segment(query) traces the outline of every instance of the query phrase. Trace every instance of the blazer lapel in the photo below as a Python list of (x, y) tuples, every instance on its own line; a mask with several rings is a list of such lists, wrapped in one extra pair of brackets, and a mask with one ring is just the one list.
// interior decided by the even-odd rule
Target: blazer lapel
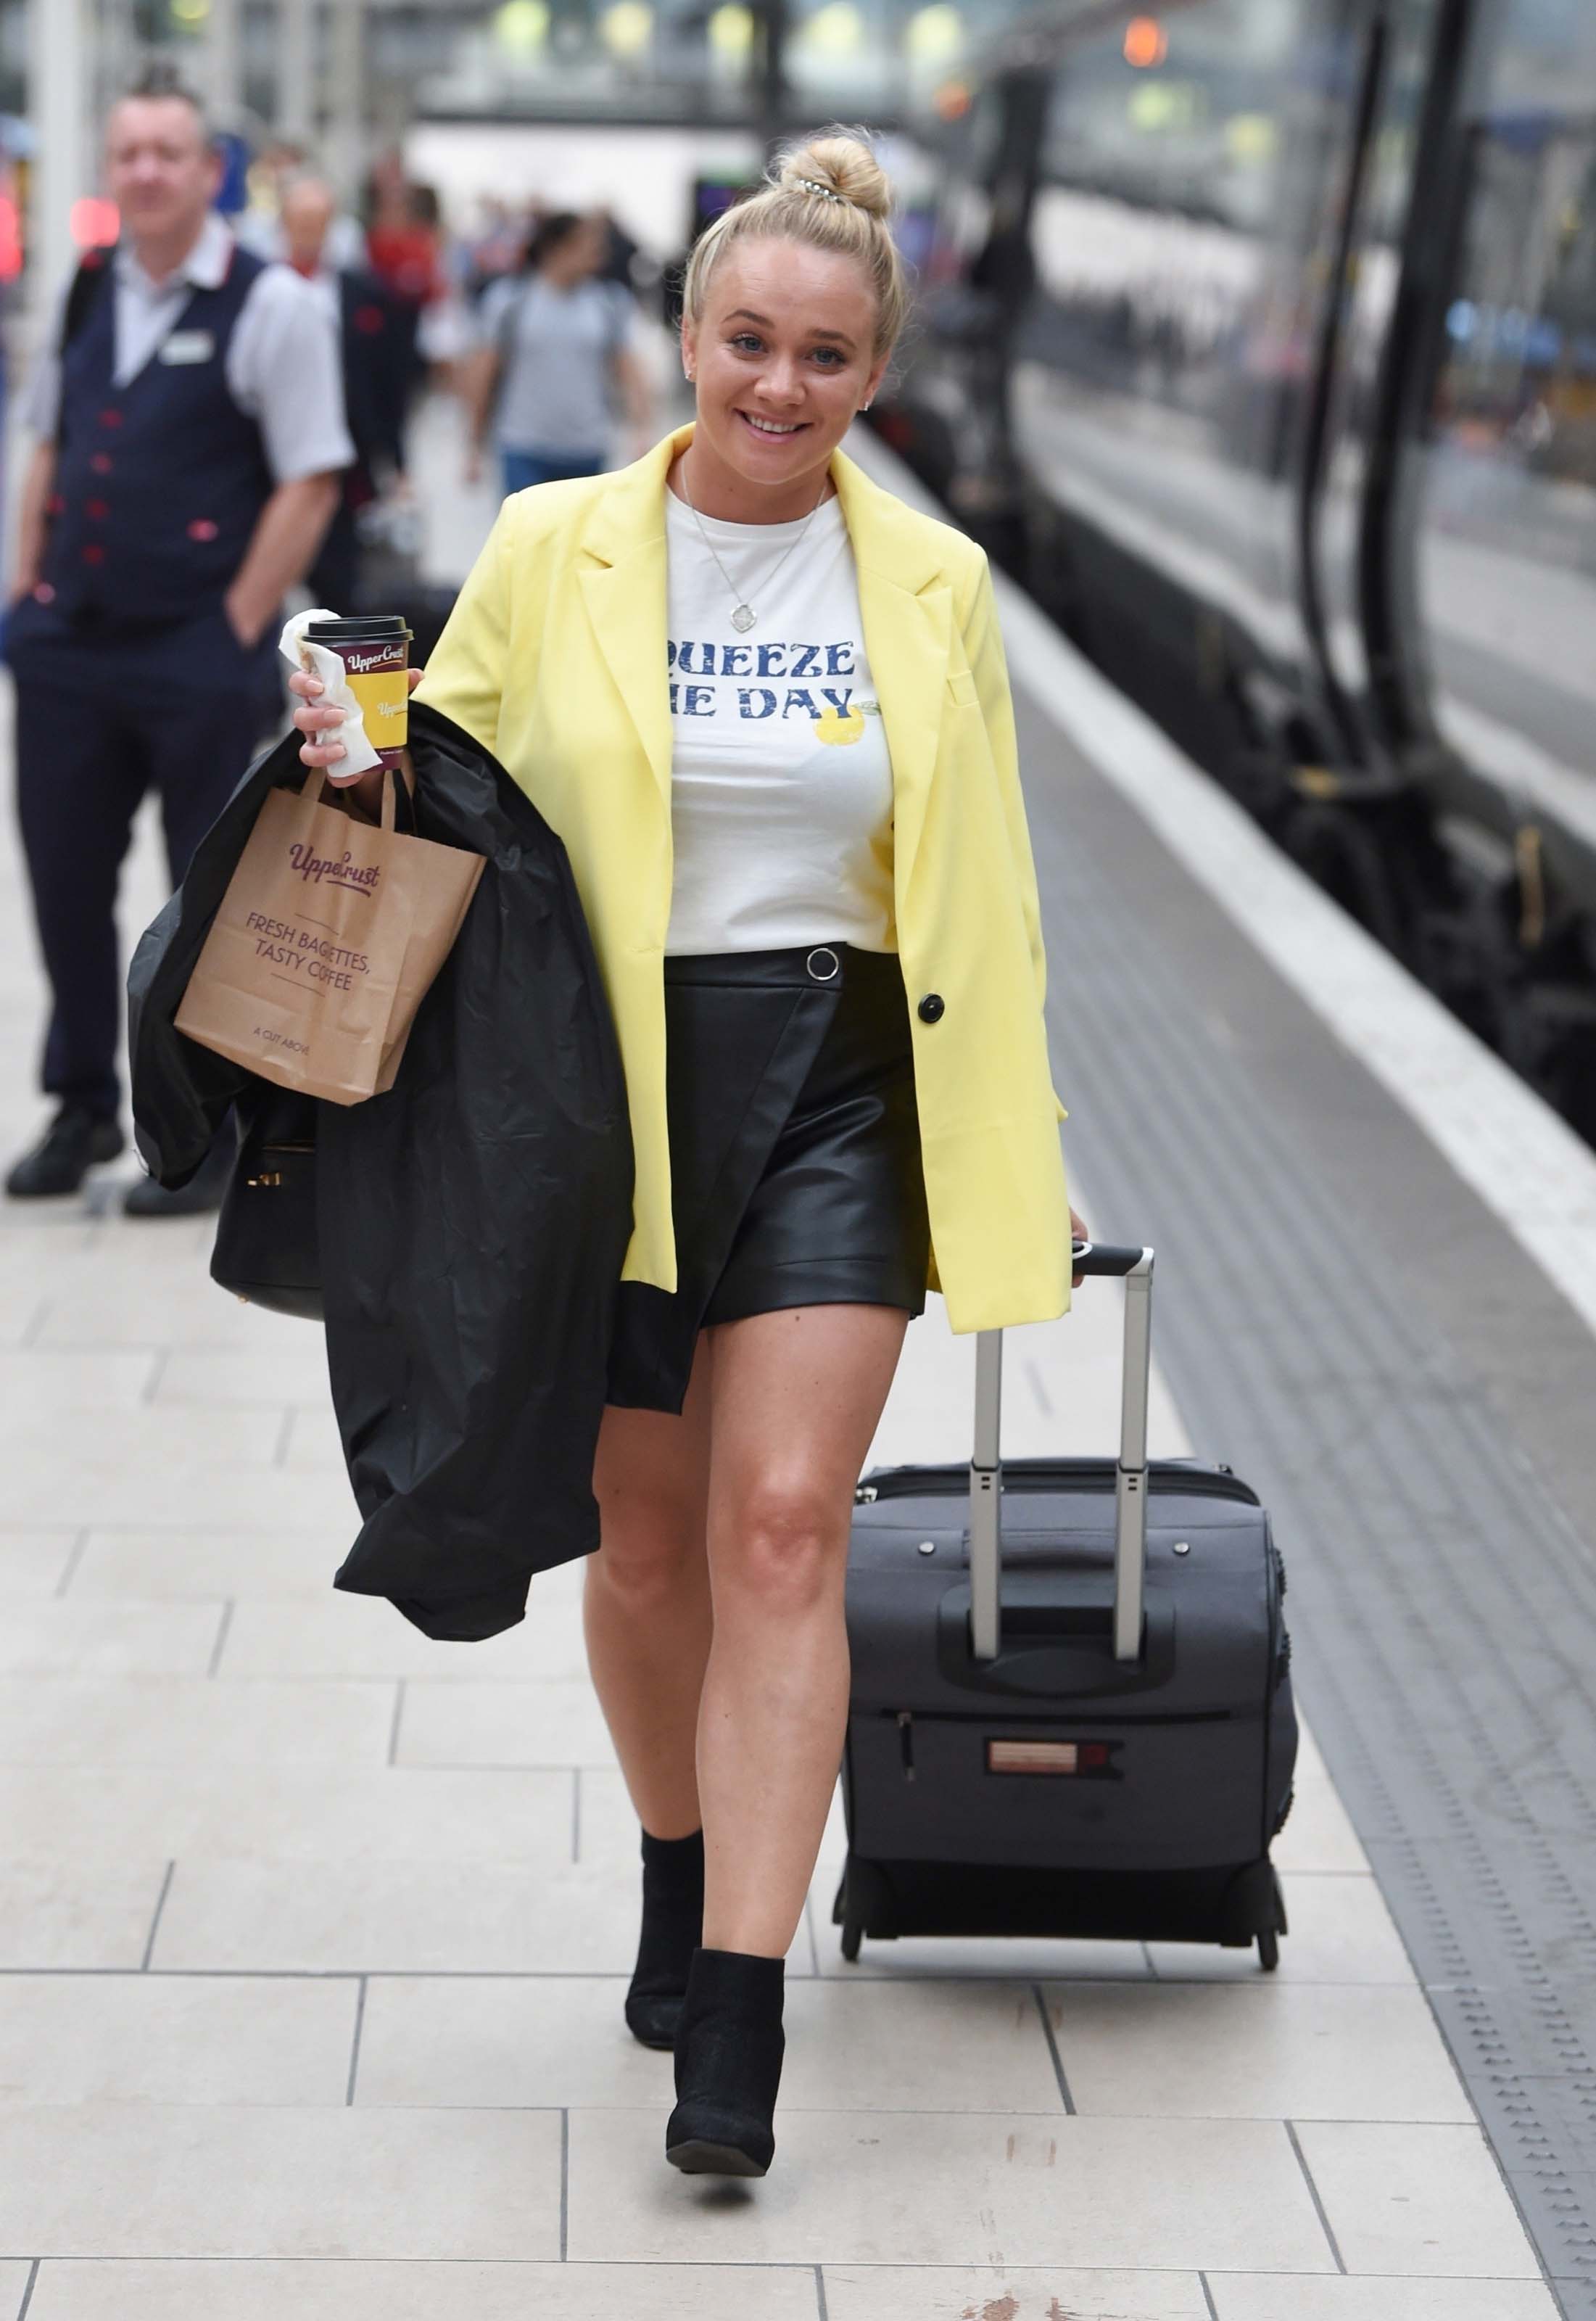
[(607, 668), (632, 720), (657, 786), (668, 807), (671, 777), (672, 746), (667, 661), (667, 558), (664, 510), (665, 478), (682, 436), (678, 432), (620, 476), (597, 500), (580, 543), (579, 580), (593, 629)]
[(928, 544), (922, 526), (902, 523), (902, 505), (873, 483), (856, 464), (839, 452), (831, 465), (855, 555), (866, 650), (891, 755), (893, 782), (895, 886), (901, 897), (912, 869), (938, 754), (951, 647), (952, 592), (944, 569)]
[(666, 556), (663, 538), (655, 542), (640, 544), (630, 557), (613, 565), (592, 563), (580, 571), (581, 588), (596, 639), (611, 676), (628, 709), (658, 787), (668, 798), (672, 754), (666, 650)]

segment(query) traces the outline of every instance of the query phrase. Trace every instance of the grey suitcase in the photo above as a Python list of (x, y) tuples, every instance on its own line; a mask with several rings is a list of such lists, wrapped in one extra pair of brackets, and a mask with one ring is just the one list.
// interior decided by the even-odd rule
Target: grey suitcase
[(873, 1470), (857, 1490), (847, 1591), (853, 1686), (842, 1773), (849, 1851), (833, 1915), (850, 1961), (865, 1936), (997, 1934), (1160, 1939), (1257, 1946), (1263, 1967), (1273, 1970), (1287, 1922), (1268, 1849), (1289, 1812), (1297, 1736), (1282, 1606), (1285, 1576), (1265, 1511), (1250, 1488), (1224, 1466), (1146, 1459), (1153, 1251), (1086, 1246), (1076, 1250), (1077, 1270), (1126, 1281), (1126, 1332), (1120, 1459), (1000, 1460), (1002, 1333), (978, 1338), (975, 1459), (969, 1464)]

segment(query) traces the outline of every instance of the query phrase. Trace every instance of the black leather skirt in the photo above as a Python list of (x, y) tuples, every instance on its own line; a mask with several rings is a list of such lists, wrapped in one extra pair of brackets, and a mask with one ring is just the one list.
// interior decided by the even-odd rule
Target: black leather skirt
[(822, 1303), (881, 1303), (917, 1315), (923, 1309), (929, 1252), (907, 1001), (898, 957), (839, 946), (666, 960), (668, 1131), (679, 1288), (672, 1294), (639, 1282), (621, 1285), (608, 1398), (617, 1406), (681, 1412), (700, 1329), (765, 1312)]

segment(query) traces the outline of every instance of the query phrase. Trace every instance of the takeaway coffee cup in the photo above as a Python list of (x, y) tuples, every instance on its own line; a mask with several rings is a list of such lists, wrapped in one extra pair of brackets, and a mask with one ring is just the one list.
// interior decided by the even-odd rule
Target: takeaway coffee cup
[(409, 693), (409, 646), (413, 633), (401, 614), (370, 614), (311, 622), (304, 633), (307, 642), (331, 649), (343, 662), (349, 686), (361, 710), (367, 734), (385, 767), (397, 767), (407, 740)]

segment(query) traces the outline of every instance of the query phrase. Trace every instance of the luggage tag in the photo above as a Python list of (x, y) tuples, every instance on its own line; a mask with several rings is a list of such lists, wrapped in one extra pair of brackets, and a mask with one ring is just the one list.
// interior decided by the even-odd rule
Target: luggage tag
[(192, 365), (211, 361), (216, 350), (213, 332), (202, 329), (171, 332), (157, 350), (161, 363), (174, 365)]

